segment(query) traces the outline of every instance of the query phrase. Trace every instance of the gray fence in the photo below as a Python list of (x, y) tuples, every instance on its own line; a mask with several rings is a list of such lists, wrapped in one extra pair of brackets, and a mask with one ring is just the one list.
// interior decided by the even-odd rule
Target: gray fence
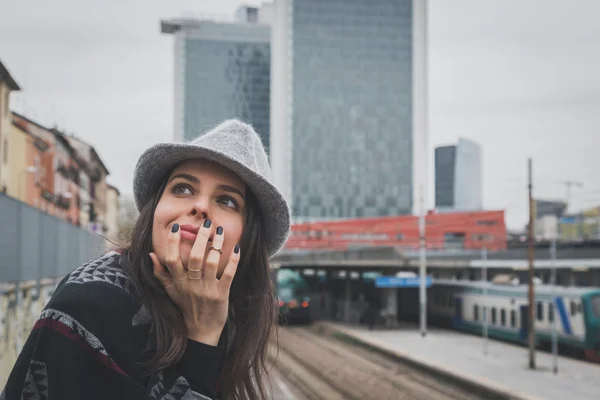
[(96, 257), (106, 250), (105, 240), (99, 236), (90, 233), (82, 229), (4, 195), (0, 194), (0, 282), (34, 280), (65, 275), (72, 270), (87, 261)]

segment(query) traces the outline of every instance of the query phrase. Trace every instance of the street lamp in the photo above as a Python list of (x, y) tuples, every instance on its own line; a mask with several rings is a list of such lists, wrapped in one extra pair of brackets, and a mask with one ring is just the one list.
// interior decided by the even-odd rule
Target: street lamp
[[(20, 176), (26, 173), (36, 173), (39, 169), (35, 166), (29, 166), (20, 172)], [(19, 198), (20, 200), (25, 202), (22, 195), (22, 189), (24, 185), (24, 179), (19, 180)]]

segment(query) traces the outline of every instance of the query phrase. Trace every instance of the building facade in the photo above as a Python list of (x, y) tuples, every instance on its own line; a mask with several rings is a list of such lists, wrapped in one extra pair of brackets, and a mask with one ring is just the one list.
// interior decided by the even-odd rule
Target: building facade
[(108, 185), (106, 181), (109, 171), (95, 150), (92, 146), (73, 136), (69, 136), (54, 128), (48, 128), (20, 114), (12, 112), (13, 136), (16, 142), (13, 154), (15, 168), (12, 175), (9, 195), (18, 199), (49, 214), (56, 216), (74, 225), (80, 226), (93, 232), (105, 235), (111, 228), (111, 223), (106, 223)]
[(93, 147), (89, 144), (74, 136), (65, 136), (66, 139), (76, 152), (77, 156), (77, 163), (81, 166), (77, 173), (84, 176), (79, 179), (78, 183), (81, 193), (78, 199), (80, 206), (81, 218), (85, 224), (92, 232), (102, 234), (107, 234), (109, 227), (105, 222), (105, 217), (107, 205), (106, 200), (108, 185), (106, 180), (109, 173), (107, 168)]
[[(391, 246), (408, 251), (419, 249), (419, 225), (417, 216), (408, 216), (368, 218), (340, 221), (319, 221), (292, 225), (290, 237), (285, 246), (286, 249), (348, 249), (353, 247), (378, 246)], [(507, 250), (507, 235), (504, 211), (476, 211), (472, 212), (442, 213), (444, 214), (430, 213), (425, 217), (426, 225), (426, 249), (431, 250), (475, 250), (486, 248), (491, 251)]]
[(268, 150), (269, 144), (270, 55), (270, 26), (258, 23), (258, 9), (246, 7), (245, 13), (239, 10), (237, 18), (246, 19), (238, 23), (221, 23), (212, 21), (190, 20), (162, 21), (161, 28), (163, 33), (173, 34), (175, 38), (175, 85), (174, 103), (175, 139), (179, 141), (189, 141), (226, 119), (236, 117), (253, 125)]
[(436, 147), (435, 152), (435, 207), (440, 212), (481, 210), (483, 206), (482, 193), (482, 153), (481, 148), (477, 143), (460, 137), (457, 145)]
[(292, 205), (292, 214), (296, 221), (329, 218), (371, 217), (412, 213), (413, 204), (413, 110), (415, 93), (413, 66), (413, 0), (361, 0), (350, 2), (334, 0), (277, 0), (273, 11), (271, 81), (271, 160), (275, 184)]
[(574, 213), (560, 217), (558, 223), (558, 232), (560, 240), (569, 241), (578, 241), (595, 239), (600, 241), (600, 205), (583, 211), (578, 213)]
[(11, 138), (12, 124), (10, 108), (10, 92), (20, 90), (20, 88), (5, 66), (0, 61), (0, 192), (7, 193), (9, 189), (11, 173), (10, 167), (11, 149), (10, 140)]

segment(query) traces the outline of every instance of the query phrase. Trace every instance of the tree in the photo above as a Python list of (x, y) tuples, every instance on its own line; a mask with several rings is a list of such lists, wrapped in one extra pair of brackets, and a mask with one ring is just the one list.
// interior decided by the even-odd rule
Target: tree
[(131, 196), (122, 196), (120, 199), (120, 212), (118, 236), (117, 237), (118, 241), (123, 244), (127, 243), (130, 240), (132, 231), (135, 223), (139, 215), (137, 208), (133, 199)]

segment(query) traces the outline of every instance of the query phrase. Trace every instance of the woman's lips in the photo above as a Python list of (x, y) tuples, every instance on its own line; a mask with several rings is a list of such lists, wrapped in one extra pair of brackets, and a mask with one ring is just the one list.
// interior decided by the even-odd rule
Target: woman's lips
[(195, 240), (197, 236), (196, 234), (189, 231), (183, 230), (181, 230), (180, 236), (181, 234), (181, 239), (195, 241)]
[[(197, 237), (197, 234), (199, 230), (199, 227), (196, 227), (192, 225), (181, 225), (180, 228), (180, 234), (182, 239), (186, 240), (195, 241)], [(213, 241), (212, 240), (212, 234), (211, 236), (208, 241), (209, 242)]]

